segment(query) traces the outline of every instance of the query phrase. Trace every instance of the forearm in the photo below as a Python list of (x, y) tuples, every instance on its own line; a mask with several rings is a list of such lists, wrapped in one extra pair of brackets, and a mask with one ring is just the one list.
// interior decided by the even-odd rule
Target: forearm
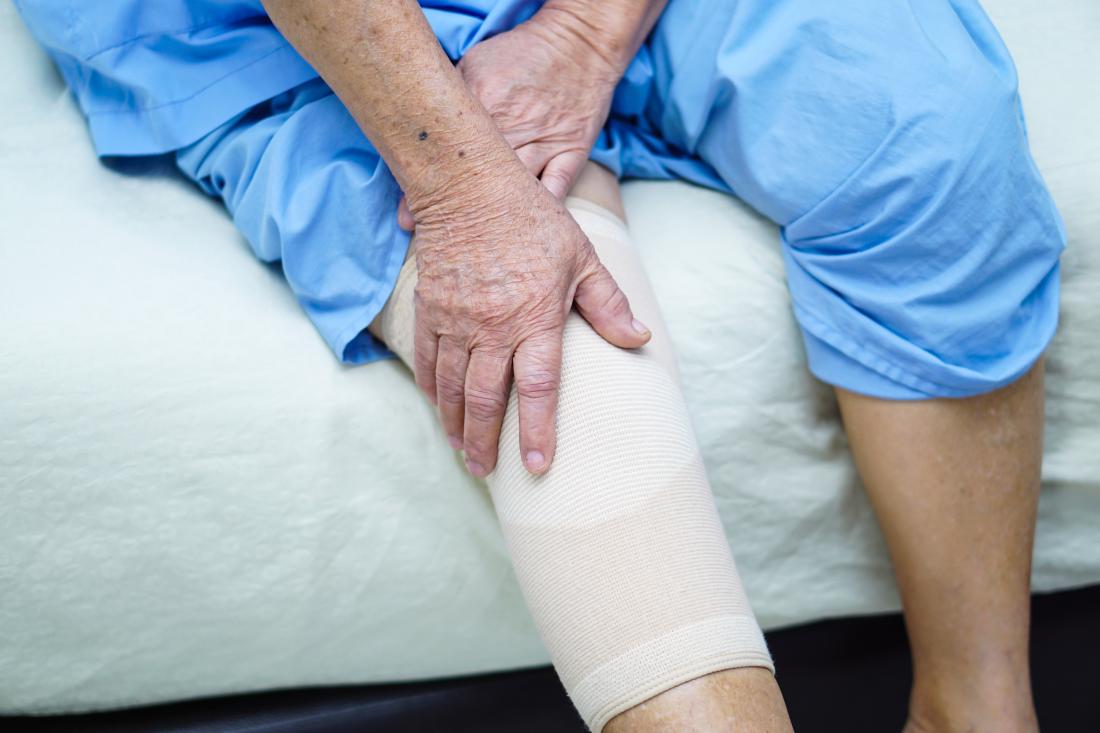
[(287, 39), (309, 61), (339, 97), (390, 168), (408, 198), (413, 211), (428, 205), (459, 183), (484, 178), (487, 171), (509, 162), (520, 165), (480, 104), (468, 91), (461, 77), (441, 49), (418, 5), (411, 0), (263, 0), (271, 19)]
[(586, 0), (548, 0), (535, 18), (535, 22), (543, 22), (554, 31), (569, 33), (585, 41), (599, 57), (621, 76), (651, 30), (667, 4), (668, 0), (603, 0), (597, 3)]

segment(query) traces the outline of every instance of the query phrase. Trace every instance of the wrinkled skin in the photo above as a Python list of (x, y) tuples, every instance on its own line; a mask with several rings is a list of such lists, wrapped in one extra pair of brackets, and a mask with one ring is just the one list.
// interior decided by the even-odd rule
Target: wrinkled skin
[[(499, 433), (513, 376), (519, 397), (521, 455), (528, 470), (537, 474), (549, 469), (555, 445), (554, 416), (556, 411), (564, 320), (573, 305), (607, 341), (624, 348), (639, 347), (649, 339), (648, 329), (634, 320), (626, 298), (599, 261), (586, 237), (560, 203), (579, 173), (608, 114), (611, 97), (621, 71), (578, 35), (556, 24), (552, 13), (540, 13), (528, 22), (474, 46), (457, 66), (470, 90), (476, 96), (518, 158), (485, 160), (485, 174), (411, 212), (403, 202), (398, 215), (402, 227), (413, 230), (418, 269), (415, 375), (419, 386), (437, 403), (451, 446), (465, 451), (468, 470), (482, 477), (495, 468)], [(487, 218), (473, 212), (500, 212)]]
[[(489, 38), (470, 49), (457, 65), (468, 87), (488, 112), (497, 128), (527, 168), (559, 199), (563, 200), (587, 160), (590, 151), (608, 115), (615, 87), (623, 70), (577, 34), (556, 23), (553, 14), (544, 10), (528, 21), (507, 32)], [(415, 223), (403, 202), (399, 210), (399, 222), (404, 229), (413, 230)]]
[(540, 474), (549, 468), (555, 445), (554, 417), (557, 403), (564, 321), (573, 305), (609, 343), (628, 348), (644, 345), (650, 333), (633, 318), (627, 299), (598, 259), (589, 241), (559, 201), (511, 155), (507, 159), (485, 162), (486, 173), (463, 184), (463, 190), (443, 191), (433, 202), (412, 212), (416, 218), (415, 249), (419, 277), (416, 293), (415, 375), (418, 384), (437, 405), (452, 447), (465, 449), (467, 467), (474, 476), (484, 476), (495, 468), (499, 433), (513, 377), (518, 391), (521, 453), (528, 471)]
[(458, 66), (469, 88), (488, 111), (495, 124), (526, 166), (559, 199), (564, 197), (584, 164), (609, 112), (611, 99), (621, 72), (578, 36), (562, 30), (542, 13), (510, 31), (490, 38), (475, 46), (463, 57)]

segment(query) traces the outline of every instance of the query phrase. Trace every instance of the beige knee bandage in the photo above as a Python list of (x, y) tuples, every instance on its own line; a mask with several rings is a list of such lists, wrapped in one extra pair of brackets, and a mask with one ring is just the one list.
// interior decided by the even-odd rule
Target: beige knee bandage
[[(714, 503), (678, 384), (674, 356), (654, 298), (624, 225), (615, 216), (588, 202), (570, 199), (568, 207), (628, 297), (636, 314), (653, 329), (654, 339), (643, 349), (628, 352), (608, 344), (574, 312), (566, 324), (555, 462), (545, 477), (532, 477), (522, 466), (518, 446), (518, 414), (514, 389), (501, 433), (498, 465), (487, 480), (521, 588), (562, 682), (587, 724), (597, 732), (614, 716), (678, 684), (718, 670), (747, 666), (772, 667), (771, 659), (743, 591)], [(410, 259), (383, 314), (382, 329), (389, 346), (407, 363), (412, 363), (414, 260)]]

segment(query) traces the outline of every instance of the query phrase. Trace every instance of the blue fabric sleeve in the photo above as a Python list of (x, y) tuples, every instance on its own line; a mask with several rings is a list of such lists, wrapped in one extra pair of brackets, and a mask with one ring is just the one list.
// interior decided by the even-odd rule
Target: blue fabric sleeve
[[(672, 0), (616, 91), (611, 116), (591, 156), (623, 176), (683, 179), (735, 194), (779, 224), (795, 314), (804, 331), (811, 370), (832, 384), (882, 397), (961, 396), (987, 391), (1016, 379), (1037, 359), (1056, 330), (1060, 255), (1065, 239), (1056, 209), (1030, 157), (1011, 58), (976, 0), (789, 0)], [(361, 331), (386, 299), (408, 243), (392, 215), (400, 193), (389, 172), (341, 105), (272, 26), (259, 0), (100, 0), (16, 0), (30, 28), (54, 57), (81, 104), (101, 154), (145, 154), (180, 149), (180, 168), (224, 201), (260, 258), (283, 263), (287, 279), (328, 343), (348, 362), (384, 352)], [(423, 0), (424, 11), (447, 54), (456, 61), (471, 45), (527, 19), (539, 0)]]
[[(172, 151), (190, 144), (252, 107), (318, 76), (311, 66), (297, 53), (272, 24), (259, 0), (15, 0), (16, 6), (32, 33), (51, 55), (86, 116), (99, 155), (149, 155)], [(454, 61), (483, 38), (510, 28), (531, 16), (541, 3), (536, 0), (422, 0), (423, 11), (446, 52)]]
[(98, 0), (94, 3), (71, 0), (21, 0), (16, 4), (29, 28), (51, 55), (86, 116), (99, 155), (143, 155), (163, 153), (188, 145), (243, 111), (317, 76), (315, 72), (269, 22), (259, 0), (166, 0), (153, 3), (142, 0)]

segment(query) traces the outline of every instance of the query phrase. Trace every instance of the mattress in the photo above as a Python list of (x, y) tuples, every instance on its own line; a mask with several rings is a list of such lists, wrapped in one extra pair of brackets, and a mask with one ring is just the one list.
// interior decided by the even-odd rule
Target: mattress
[[(256, 262), (219, 205), (181, 180), (164, 160), (97, 162), (75, 105), (7, 2), (0, 5), (0, 412), (0, 713), (81, 711), (259, 689), (422, 679), (543, 665), (548, 659), (523, 605), (484, 486), (465, 475), (409, 375), (395, 360), (351, 369), (337, 363), (300, 311), (277, 270)], [(723, 521), (755, 609), (765, 629), (900, 607), (885, 546), (853, 469), (830, 390), (809, 376), (786, 292), (775, 227), (730, 197), (678, 183), (630, 182), (623, 188), (630, 223), (679, 352), (685, 390)], [(1063, 321), (1049, 359), (1048, 435), (1034, 571), (1035, 589), (1048, 590), (1100, 583), (1100, 116), (1100, 6), (1092, 0), (990, 0), (986, 5), (1017, 60), (1034, 153), (1064, 216), (1069, 238), (1064, 264)]]

